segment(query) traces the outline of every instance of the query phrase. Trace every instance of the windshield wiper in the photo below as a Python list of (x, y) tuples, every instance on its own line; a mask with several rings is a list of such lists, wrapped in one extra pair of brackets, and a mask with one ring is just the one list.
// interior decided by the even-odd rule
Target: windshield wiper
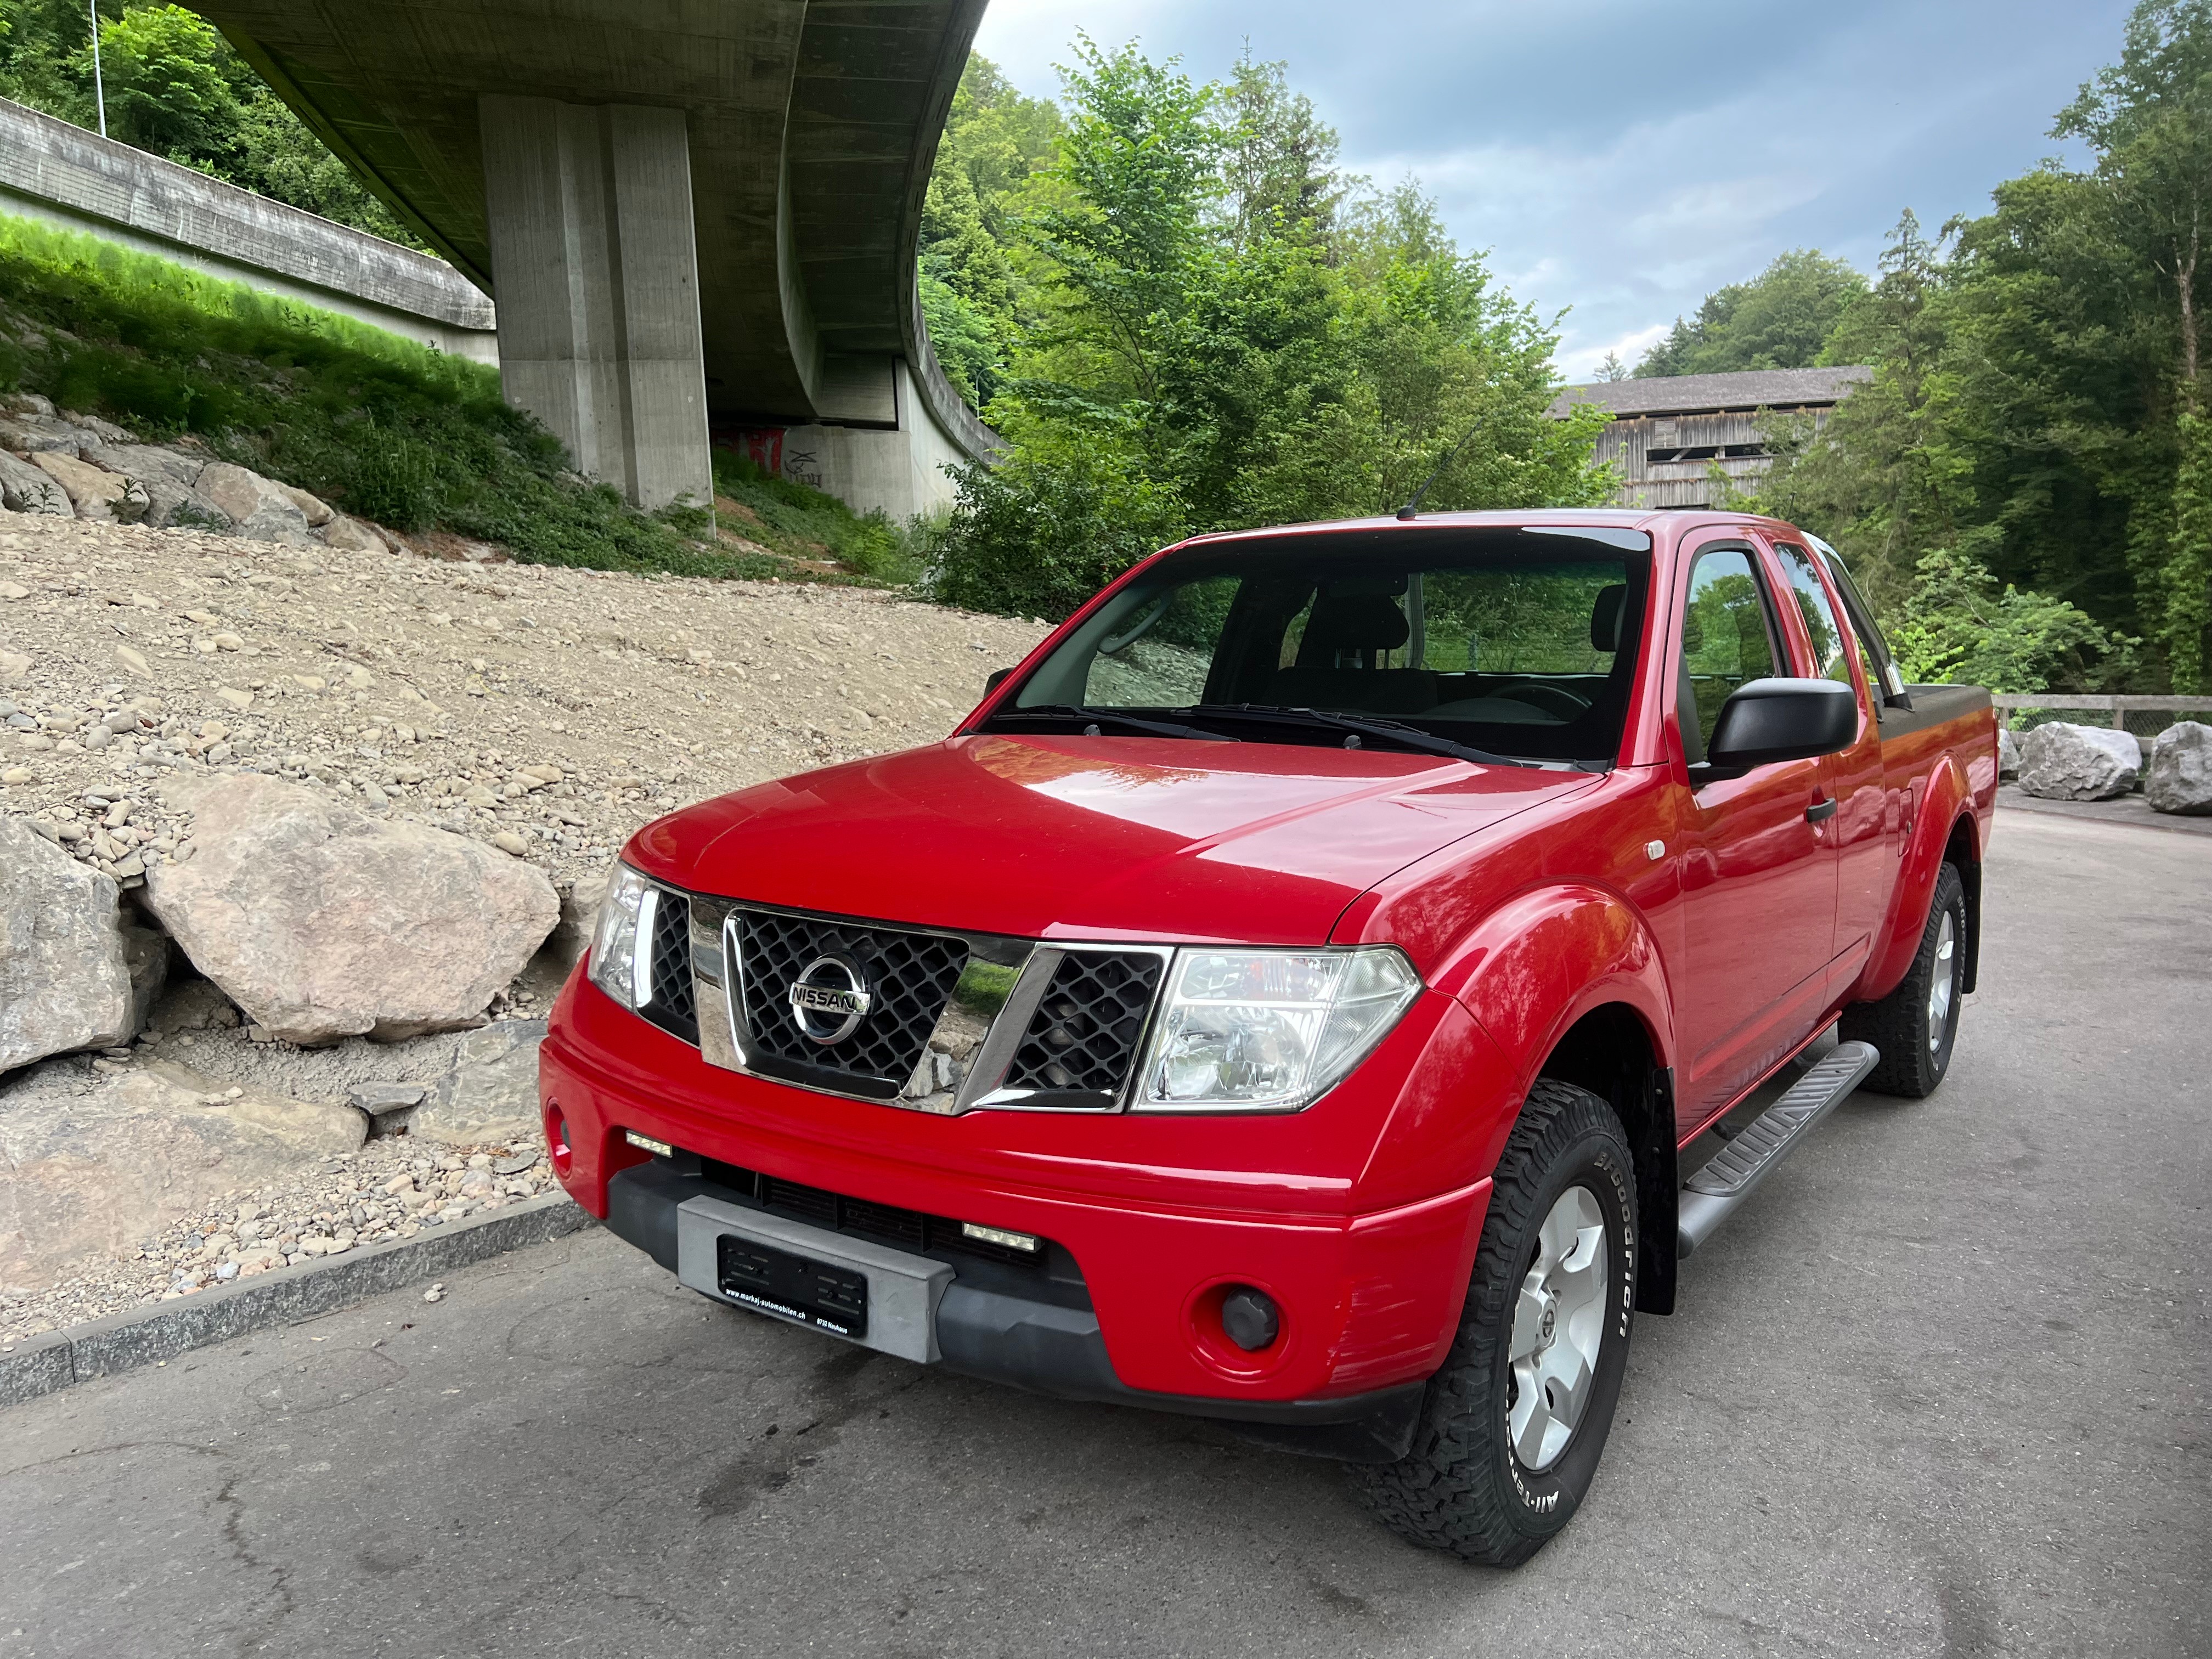
[(1235, 718), (1322, 727), (1398, 744), (1415, 750), (1466, 760), (1477, 764), (1522, 768), (1537, 767), (1537, 763), (1494, 754), (1385, 717), (1347, 714), (1311, 708), (1246, 704), (1198, 705), (1174, 711), (1199, 718)]
[(990, 722), (1031, 718), (1084, 721), (1097, 725), (1111, 725), (1149, 735), (1235, 743), (1242, 740), (1232, 736), (1187, 725), (1153, 720), (1109, 711), (1069, 705), (1038, 705), (998, 711), (990, 717)]

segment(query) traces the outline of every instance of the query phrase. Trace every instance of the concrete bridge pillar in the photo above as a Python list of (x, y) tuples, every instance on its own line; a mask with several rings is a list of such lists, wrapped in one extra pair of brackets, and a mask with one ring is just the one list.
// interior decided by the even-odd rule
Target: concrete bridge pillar
[(687, 495), (703, 506), (713, 497), (689, 142), (682, 111), (618, 105), (575, 106), (544, 98), (483, 95), (478, 104), (503, 388), (509, 401), (537, 416), (564, 443), (579, 470), (617, 489), (635, 505), (650, 511)]

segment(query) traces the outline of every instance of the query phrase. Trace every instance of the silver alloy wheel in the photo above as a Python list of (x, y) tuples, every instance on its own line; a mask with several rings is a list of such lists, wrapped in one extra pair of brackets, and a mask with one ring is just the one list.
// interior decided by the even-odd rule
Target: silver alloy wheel
[(1930, 1054), (1941, 1054), (1955, 993), (1956, 977), (1956, 935), (1953, 915), (1947, 909), (1941, 919), (1928, 1004), (1928, 1042)]
[(1594, 1384), (1606, 1319), (1607, 1255), (1604, 1216), (1595, 1194), (1577, 1184), (1560, 1195), (1540, 1227), (1536, 1259), (1526, 1274), (1516, 1302), (1509, 1356), (1516, 1395), (1508, 1408), (1508, 1440), (1521, 1466), (1534, 1473), (1547, 1469), (1564, 1454), (1582, 1419)]

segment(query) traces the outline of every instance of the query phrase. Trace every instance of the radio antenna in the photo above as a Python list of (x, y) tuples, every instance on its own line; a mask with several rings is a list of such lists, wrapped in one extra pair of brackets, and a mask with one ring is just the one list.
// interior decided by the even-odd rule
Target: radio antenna
[(1397, 511), (1395, 517), (1401, 521), (1411, 521), (1416, 518), (1420, 503), (1433, 483), (1457, 457), (1480, 427), (1479, 423), (1468, 431), (1437, 465), (1407, 503)]

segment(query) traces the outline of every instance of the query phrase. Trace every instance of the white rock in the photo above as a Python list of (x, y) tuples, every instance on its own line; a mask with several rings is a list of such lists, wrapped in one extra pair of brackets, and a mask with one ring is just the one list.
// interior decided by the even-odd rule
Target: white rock
[(344, 551), (383, 552), (389, 550), (387, 544), (382, 535), (364, 521), (342, 514), (333, 515), (320, 531), (321, 539), (331, 547)]
[(454, 1070), (434, 1085), (410, 1124), (409, 1135), (454, 1146), (508, 1143), (536, 1134), (539, 1125), (538, 1049), (547, 1027), (544, 1020), (501, 1022), (471, 1033), (462, 1043)]
[(374, 818), (304, 787), (246, 773), (210, 785), (194, 800), (196, 857), (188, 864), (161, 863), (149, 872), (146, 896), (154, 912), (196, 967), (272, 1036), (308, 1045), (362, 1033), (386, 1041), (469, 1025), (481, 1016), (495, 991), (513, 979), (556, 924), (559, 901), (542, 872), (466, 838), (403, 821)]
[(335, 516), (334, 509), (320, 499), (309, 492), (279, 482), (276, 487), (300, 509), (310, 528), (319, 528), (331, 523)]
[(74, 508), (65, 490), (50, 474), (0, 449), (0, 502), (8, 511), (59, 517), (73, 517)]
[(235, 523), (230, 533), (241, 538), (301, 545), (313, 544), (307, 516), (282, 485), (247, 469), (227, 463), (212, 463), (201, 472), (197, 488)]
[(2142, 770), (2142, 746), (2131, 734), (2114, 728), (2055, 722), (2034, 727), (2021, 743), (2022, 765), (2018, 783), (2024, 793), (2045, 799), (2084, 800), (2112, 799), (2126, 793), (2133, 787)]
[(190, 452), (143, 445), (101, 445), (87, 447), (84, 459), (96, 466), (131, 477), (145, 490), (149, 504), (143, 521), (150, 525), (228, 531), (233, 519), (196, 486), (209, 464), (207, 457)]
[(123, 1044), (133, 1033), (132, 979), (118, 915), (118, 890), (113, 879), (74, 860), (21, 819), (0, 817), (0, 1073), (55, 1054)]
[(87, 520), (136, 523), (146, 518), (151, 501), (143, 486), (127, 477), (110, 472), (59, 451), (42, 451), (32, 455), (30, 463), (52, 477), (64, 489), (77, 517)]
[(45, 1066), (0, 1083), (0, 1164), (9, 1174), (0, 1184), (0, 1286), (29, 1288), (76, 1261), (117, 1252), (222, 1194), (267, 1183), (325, 1158), (346, 1156), (360, 1147), (366, 1125), (349, 1108), (254, 1094), (223, 1100), (210, 1080), (163, 1061), (99, 1077), (84, 1093), (73, 1067)]
[(2156, 737), (2144, 790), (2151, 807), (2161, 812), (2188, 816), (2212, 816), (2212, 725), (2186, 720), (2167, 728)]
[(2021, 762), (2018, 740), (2008, 726), (2000, 726), (1998, 749), (2000, 778), (2005, 780), (2015, 779), (2020, 772)]

